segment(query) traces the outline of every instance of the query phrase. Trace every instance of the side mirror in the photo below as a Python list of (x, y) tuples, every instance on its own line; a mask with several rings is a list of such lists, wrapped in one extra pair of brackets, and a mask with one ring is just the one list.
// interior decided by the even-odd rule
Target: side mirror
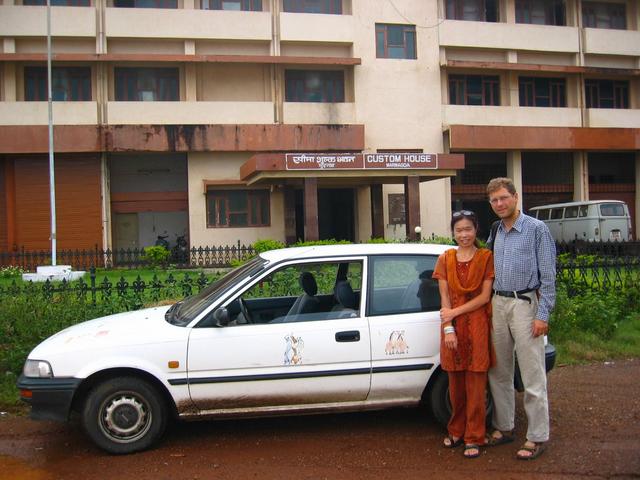
[(216, 326), (221, 327), (226, 326), (230, 323), (230, 318), (228, 310), (224, 307), (220, 307), (213, 313), (213, 317), (215, 321)]

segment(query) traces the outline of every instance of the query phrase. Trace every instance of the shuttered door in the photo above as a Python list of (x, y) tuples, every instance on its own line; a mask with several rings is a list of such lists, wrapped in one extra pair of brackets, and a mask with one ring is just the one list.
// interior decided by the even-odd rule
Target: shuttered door
[[(69, 249), (94, 249), (96, 244), (102, 249), (100, 160), (96, 155), (60, 155), (55, 157), (57, 228), (58, 250)], [(50, 249), (50, 218), (48, 158), (44, 156), (15, 156), (16, 214), (16, 243), (27, 250)]]

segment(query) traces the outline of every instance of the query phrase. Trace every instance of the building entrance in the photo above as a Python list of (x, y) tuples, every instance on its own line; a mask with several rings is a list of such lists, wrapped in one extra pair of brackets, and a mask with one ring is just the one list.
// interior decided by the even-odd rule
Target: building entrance
[[(355, 241), (355, 191), (351, 188), (327, 188), (323, 189), (318, 189), (318, 231), (320, 240), (330, 239)], [(296, 222), (296, 237), (299, 239), (305, 239), (304, 234), (304, 199), (302, 190), (296, 190), (296, 206), (295, 210)]]

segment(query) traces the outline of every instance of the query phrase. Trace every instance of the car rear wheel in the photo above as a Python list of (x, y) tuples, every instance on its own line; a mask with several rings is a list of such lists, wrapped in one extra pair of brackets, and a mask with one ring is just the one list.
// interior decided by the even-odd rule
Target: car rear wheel
[(86, 399), (82, 412), (82, 423), (89, 437), (101, 448), (112, 454), (126, 454), (146, 449), (160, 439), (166, 427), (168, 416), (168, 409), (160, 393), (153, 385), (143, 379), (131, 377), (121, 377), (104, 381), (91, 390)]
[[(449, 397), (448, 377), (446, 372), (440, 371), (431, 386), (429, 392), (429, 403), (433, 417), (442, 425), (446, 427), (451, 416), (451, 405)], [(486, 421), (489, 425), (493, 411), (493, 401), (487, 386), (486, 403)]]

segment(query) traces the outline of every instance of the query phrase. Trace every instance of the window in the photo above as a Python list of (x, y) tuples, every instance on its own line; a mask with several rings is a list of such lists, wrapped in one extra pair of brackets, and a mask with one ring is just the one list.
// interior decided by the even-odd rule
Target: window
[(626, 9), (624, 3), (592, 2), (582, 2), (582, 19), (584, 27), (592, 28), (615, 29), (626, 29)]
[(177, 0), (114, 0), (114, 7), (125, 8), (162, 8), (177, 9)]
[(211, 228), (226, 227), (245, 227), (270, 226), (270, 205), (269, 192), (266, 190), (209, 190), (207, 193), (207, 227)]
[(540, 220), (549, 220), (551, 211), (550, 209), (542, 209), (538, 211), (538, 216), (536, 217)]
[(564, 0), (516, 0), (516, 22), (526, 24), (554, 25), (561, 26), (566, 24)]
[(461, 75), (449, 75), (449, 88), (450, 104), (459, 105), (500, 105), (499, 84), (499, 76)]
[(551, 212), (551, 219), (554, 220), (562, 219), (563, 217), (563, 208), (553, 208)]
[(600, 212), (602, 216), (626, 216), (625, 210), (623, 204), (613, 203), (606, 204), (600, 204)]
[(344, 71), (339, 71), (285, 70), (285, 101), (290, 102), (313, 102), (336, 103), (345, 101), (344, 86)]
[(519, 90), (520, 106), (537, 107), (566, 107), (566, 82), (564, 78), (523, 77), (519, 77)]
[(342, 0), (283, 0), (283, 12), (304, 13), (335, 14), (342, 14)]
[(436, 256), (418, 255), (388, 255), (370, 257), (372, 279), (371, 283), (369, 315), (382, 315), (428, 311), (436, 311), (440, 309), (440, 299), (437, 280), (431, 279), (437, 258)]
[[(90, 67), (52, 67), (52, 99), (55, 101), (91, 101), (91, 71)], [(24, 71), (25, 79), (25, 101), (47, 101), (48, 97), (47, 90), (47, 71), (46, 67), (41, 67), (25, 67)]]
[[(240, 299), (233, 300), (227, 308), (233, 320), (229, 325), (260, 324), (269, 323), (273, 324), (353, 318), (360, 316), (360, 303), (362, 283), (362, 262), (355, 260), (315, 263), (304, 263), (285, 266), (261, 279), (241, 295)], [(245, 322), (245, 316), (250, 318)]]
[(569, 207), (566, 207), (565, 210), (564, 218), (569, 219), (576, 218), (578, 217), (578, 213), (579, 207), (577, 206), (573, 206)]
[(202, 0), (201, 5), (201, 9), (212, 10), (225, 10), (248, 11), (262, 11), (262, 0)]
[(179, 72), (178, 68), (115, 68), (115, 101), (179, 101)]
[[(90, 6), (90, 0), (50, 0), (50, 6)], [(44, 6), (47, 4), (46, 0), (23, 0), (23, 5), (40, 5)]]
[(376, 58), (383, 58), (406, 59), (416, 59), (416, 35), (415, 26), (411, 25), (402, 25), (376, 24)]
[(497, 0), (446, 0), (446, 19), (477, 21), (498, 22), (498, 17)]
[(629, 103), (629, 81), (623, 81), (603, 80), (590, 79), (585, 80), (586, 108), (605, 108), (626, 109), (630, 108)]

